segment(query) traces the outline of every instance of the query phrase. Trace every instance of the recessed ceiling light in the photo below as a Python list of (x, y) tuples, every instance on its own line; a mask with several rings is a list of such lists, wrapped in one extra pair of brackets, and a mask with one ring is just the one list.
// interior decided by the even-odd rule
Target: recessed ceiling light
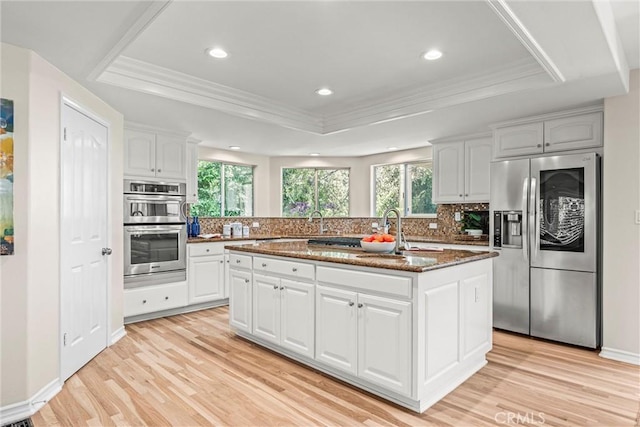
[(327, 96), (333, 94), (333, 92), (331, 89), (327, 88), (319, 88), (321, 89), (317, 89), (316, 92), (317, 94), (323, 96)]
[(390, 151), (394, 151), (398, 149), (397, 147), (388, 147), (387, 150)]
[(318, 156), (321, 154), (317, 153), (311, 153), (308, 155), (313, 156)]
[(423, 57), (424, 59), (429, 60), (435, 60), (440, 58), (441, 56), (442, 58), (442, 52), (441, 52), (437, 50), (430, 50), (424, 54)]
[(240, 150), (241, 147), (237, 146), (229, 146), (229, 149), (234, 150)]
[(207, 53), (211, 56), (220, 59), (225, 58), (229, 55), (228, 54), (225, 50), (215, 47), (217, 48), (211, 48), (206, 50)]

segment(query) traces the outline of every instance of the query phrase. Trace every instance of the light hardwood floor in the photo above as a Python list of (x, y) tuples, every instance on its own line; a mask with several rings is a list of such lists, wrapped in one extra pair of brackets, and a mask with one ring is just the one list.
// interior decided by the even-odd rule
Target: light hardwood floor
[(319, 425), (469, 426), (490, 425), (568, 426), (587, 425), (614, 426), (639, 426), (640, 406), (640, 368), (600, 358), (596, 352), (495, 332), (493, 349), (488, 356), (489, 364), (422, 415), (389, 403), (237, 337), (228, 330), (228, 309), (224, 307), (128, 325), (126, 337), (100, 354), (65, 383), (63, 390), (33, 417), (34, 426), (130, 425), (175, 426), (226, 425), (232, 426)]

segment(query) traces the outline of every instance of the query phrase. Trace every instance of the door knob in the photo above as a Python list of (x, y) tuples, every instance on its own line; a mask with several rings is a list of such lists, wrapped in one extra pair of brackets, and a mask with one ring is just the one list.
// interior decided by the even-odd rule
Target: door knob
[(111, 255), (112, 253), (112, 249), (110, 248), (102, 248), (102, 252), (101, 250), (103, 256), (106, 255)]

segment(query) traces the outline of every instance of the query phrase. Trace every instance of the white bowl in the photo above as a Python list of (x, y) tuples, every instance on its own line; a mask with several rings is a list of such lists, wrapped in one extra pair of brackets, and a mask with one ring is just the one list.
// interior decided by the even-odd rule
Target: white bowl
[(367, 252), (387, 253), (393, 251), (395, 248), (395, 242), (366, 242), (361, 240), (360, 243), (362, 248)]
[(478, 229), (467, 229), (466, 232), (471, 236), (478, 236), (482, 235), (482, 230)]

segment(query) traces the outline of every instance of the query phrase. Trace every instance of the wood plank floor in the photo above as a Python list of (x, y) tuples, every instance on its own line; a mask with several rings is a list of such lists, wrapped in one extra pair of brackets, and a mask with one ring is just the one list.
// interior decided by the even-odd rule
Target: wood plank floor
[(109, 426), (113, 425), (184, 426), (222, 425), (237, 426), (306, 426), (327, 425), (408, 426), (427, 425), (450, 426), (515, 425), (575, 426), (584, 425), (615, 426), (640, 426), (640, 368), (600, 358), (597, 352), (563, 346), (499, 332), (494, 333), (494, 346), (488, 357), (489, 363), (479, 372), (423, 414), (418, 414), (385, 401), (292, 361), (235, 336), (228, 330), (228, 307), (213, 309), (128, 325), (126, 337), (100, 354), (65, 383), (63, 390), (32, 418), (35, 426)]

